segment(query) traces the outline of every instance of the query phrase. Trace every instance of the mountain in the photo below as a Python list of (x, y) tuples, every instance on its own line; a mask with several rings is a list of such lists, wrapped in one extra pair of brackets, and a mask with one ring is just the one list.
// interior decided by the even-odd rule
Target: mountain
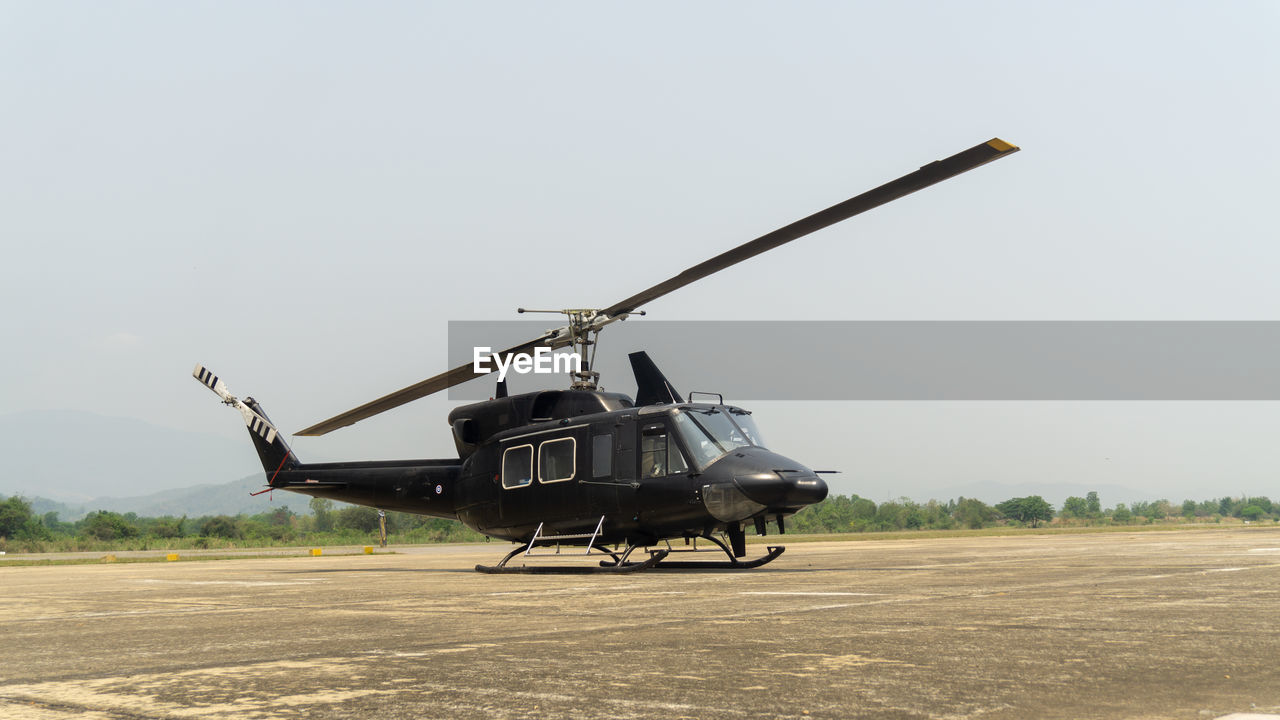
[(250, 515), (269, 512), (284, 506), (300, 514), (309, 514), (309, 496), (284, 491), (255, 496), (248, 494), (263, 489), (266, 479), (261, 471), (228, 483), (202, 485), (180, 488), (173, 488), (146, 495), (129, 497), (102, 497), (82, 502), (60, 502), (41, 497), (30, 497), (34, 513), (56, 512), (62, 521), (75, 521), (92, 511), (105, 510), (123, 513), (132, 512), (144, 517), (157, 517), (166, 515), (196, 517), (208, 515)]
[(0, 415), (0, 495), (22, 494), (28, 497), (44, 497), (73, 504), (104, 496), (136, 496), (192, 485), (224, 484), (235, 478), (241, 478), (260, 467), (249, 442), (238, 443), (224, 437), (167, 428), (134, 419), (99, 415), (82, 411), (60, 410), (52, 411), (31, 411)]

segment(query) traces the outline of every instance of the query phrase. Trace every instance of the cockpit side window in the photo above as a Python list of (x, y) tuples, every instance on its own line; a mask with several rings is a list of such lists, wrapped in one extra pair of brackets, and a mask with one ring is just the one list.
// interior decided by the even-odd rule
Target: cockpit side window
[(685, 412), (672, 414), (678, 430), (682, 435), (697, 465), (704, 468), (712, 462), (725, 454), (725, 452), (709, 433), (704, 430), (689, 417)]
[(642, 478), (660, 477), (687, 472), (689, 468), (678, 447), (672, 438), (665, 423), (654, 423), (643, 426), (641, 434), (641, 450), (640, 457)]

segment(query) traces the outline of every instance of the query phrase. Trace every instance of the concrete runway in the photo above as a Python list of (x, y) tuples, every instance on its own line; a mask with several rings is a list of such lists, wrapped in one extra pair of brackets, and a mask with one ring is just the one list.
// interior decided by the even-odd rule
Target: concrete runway
[(744, 717), (1007, 718), (1212, 718), (1235, 712), (1280, 713), (1280, 529), (793, 543), (779, 561), (755, 571), (652, 572), (625, 576), (485, 576), (470, 570), (476, 562), (495, 562), (509, 545), (412, 548), (403, 554), (42, 567), (0, 567), (0, 717), (21, 720), (81, 718), (740, 718)]

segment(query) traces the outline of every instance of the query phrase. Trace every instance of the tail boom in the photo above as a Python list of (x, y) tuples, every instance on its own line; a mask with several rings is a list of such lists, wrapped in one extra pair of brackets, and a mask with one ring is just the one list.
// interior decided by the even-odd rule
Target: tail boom
[(461, 463), (455, 459), (420, 459), (416, 460), (322, 463), (303, 464), (278, 472), (270, 484), (272, 488), (389, 510), (456, 519), (455, 485), (461, 474)]
[(197, 365), (192, 373), (194, 377), (220, 397), (223, 403), (235, 408), (242, 416), (261, 462), (270, 488), (283, 490), (385, 509), (456, 519), (453, 487), (461, 473), (461, 460), (417, 460), (321, 463), (302, 464), (259, 404), (252, 396), (241, 400), (232, 395), (223, 381), (202, 365)]

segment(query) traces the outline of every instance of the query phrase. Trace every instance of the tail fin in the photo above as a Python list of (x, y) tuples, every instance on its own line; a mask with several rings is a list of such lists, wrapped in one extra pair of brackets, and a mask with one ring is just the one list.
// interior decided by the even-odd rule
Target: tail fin
[(257, 401), (250, 397), (242, 401), (231, 395), (225, 384), (209, 370), (201, 365), (196, 365), (192, 375), (219, 396), (224, 404), (234, 407), (242, 414), (251, 438), (270, 481), (280, 470), (296, 468), (300, 463), (277, 429), (271, 422)]

